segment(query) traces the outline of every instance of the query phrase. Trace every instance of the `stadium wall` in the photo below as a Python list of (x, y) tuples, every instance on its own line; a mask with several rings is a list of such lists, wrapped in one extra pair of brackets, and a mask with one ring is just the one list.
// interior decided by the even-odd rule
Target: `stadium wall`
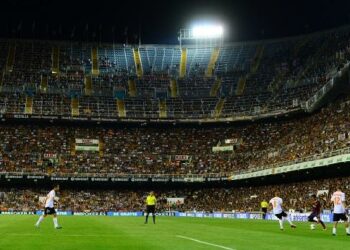
[(62, 177), (43, 175), (26, 174), (20, 173), (16, 174), (4, 173), (0, 173), (0, 185), (4, 187), (31, 187), (35, 186), (40, 187), (51, 187), (53, 183), (58, 183), (64, 188), (76, 189), (83, 188), (103, 189), (118, 188), (155, 188), (159, 189), (166, 188), (184, 188), (188, 187), (195, 188), (226, 187), (235, 187), (254, 186), (280, 184), (302, 181), (322, 179), (326, 178), (343, 177), (350, 176), (350, 164), (346, 162), (344, 163), (335, 163), (331, 165), (325, 162), (325, 165), (321, 167), (310, 168), (302, 170), (296, 170), (289, 172), (279, 173), (263, 176), (252, 176), (249, 178), (232, 180), (230, 177), (185, 177), (181, 176), (167, 177), (86, 177), (70, 176)]
[[(185, 212), (171, 211), (169, 212), (163, 212), (157, 213), (157, 216), (180, 217), (203, 218), (229, 219), (259, 220), (263, 220), (261, 212), (219, 212), (208, 213), (202, 212)], [(101, 216), (124, 217), (141, 217), (145, 215), (142, 211), (136, 212), (117, 212), (113, 211), (105, 212), (84, 212), (62, 211), (58, 211), (57, 214), (61, 216)], [(307, 222), (310, 213), (289, 213), (290, 217), (292, 221), (301, 222)], [(0, 216), (3, 215), (42, 215), (44, 211), (34, 211), (30, 212), (24, 211), (18, 211), (16, 212), (0, 212)], [(324, 222), (329, 223), (333, 222), (333, 213), (321, 213), (321, 218)], [(277, 217), (270, 213), (266, 214), (266, 220), (277, 220)]]

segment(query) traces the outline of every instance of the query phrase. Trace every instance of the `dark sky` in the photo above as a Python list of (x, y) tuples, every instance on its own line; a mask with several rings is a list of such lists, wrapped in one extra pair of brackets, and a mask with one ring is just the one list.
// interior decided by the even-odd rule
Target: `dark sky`
[(126, 0), (122, 1), (110, 0), (95, 0), (94, 4), (89, 0), (82, 1), (66, 0), (28, 0), (24, 1), (14, 0), (2, 0), (0, 6), (0, 37), (7, 37), (65, 40), (79, 40), (115, 42), (124, 43), (127, 35), (129, 43), (138, 42), (138, 34), (141, 33), (142, 43), (177, 43), (177, 33), (179, 29), (190, 26), (193, 21), (208, 18), (222, 22), (225, 28), (227, 41), (237, 41), (281, 37), (301, 34), (334, 27), (350, 23), (350, 0), (306, 0), (302, 1), (298, 0), (243, 0), (239, 1), (235, 0), (209, 0), (205, 1), (201, 0), (153, 1), (142, 1)]

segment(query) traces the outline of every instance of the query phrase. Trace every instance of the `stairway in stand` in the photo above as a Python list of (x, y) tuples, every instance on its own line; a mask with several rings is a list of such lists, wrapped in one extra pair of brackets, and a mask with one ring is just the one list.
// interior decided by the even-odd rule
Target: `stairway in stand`
[(15, 44), (11, 44), (9, 48), (6, 64), (6, 71), (8, 72), (12, 72), (14, 66), (15, 60), (16, 48)]
[(178, 92), (177, 83), (176, 79), (172, 79), (171, 78), (170, 83), (171, 97), (174, 98), (176, 98), (178, 96)]
[(237, 95), (243, 95), (245, 89), (246, 81), (246, 79), (247, 81), (246, 76), (242, 76), (241, 78), (240, 76), (238, 83), (235, 93)]
[(48, 89), (48, 76), (46, 75), (41, 75), (40, 88), (41, 93), (46, 93)]
[(58, 74), (59, 72), (59, 55), (60, 51), (59, 47), (53, 47), (52, 50), (52, 66), (51, 71), (52, 69), (52, 74)]
[(71, 101), (71, 115), (75, 117), (75, 116), (79, 116), (79, 99), (77, 98), (72, 98)]
[(134, 62), (135, 62), (136, 74), (138, 78), (142, 77), (143, 73), (143, 69), (142, 66), (140, 53), (138, 48), (134, 48), (133, 50)]
[(181, 51), (180, 67), (180, 71), (179, 75), (181, 79), (182, 78), (185, 77), (186, 73), (187, 61), (187, 50), (186, 48), (182, 48)]
[(26, 96), (25, 108), (24, 113), (26, 114), (30, 114), (30, 116), (33, 112), (33, 97), (29, 96)]
[(126, 111), (125, 104), (124, 100), (118, 99), (116, 100), (118, 115), (120, 118), (125, 118), (126, 116)]
[(214, 72), (216, 63), (219, 57), (220, 49), (221, 48), (214, 48), (213, 52), (212, 52), (210, 60), (208, 64), (207, 69), (205, 73), (206, 77), (212, 77)]
[(166, 118), (167, 116), (167, 107), (166, 100), (159, 100), (159, 118)]
[(216, 97), (218, 95), (220, 87), (221, 87), (221, 82), (222, 84), (221, 78), (217, 78), (212, 86), (212, 87), (210, 91), (210, 96), (212, 97)]
[(225, 100), (224, 98), (220, 98), (217, 103), (215, 109), (213, 113), (213, 117), (215, 118), (219, 118), (220, 117), (224, 106)]
[(99, 71), (98, 54), (98, 49), (95, 47), (91, 49), (92, 66), (92, 70), (91, 74), (96, 76), (99, 75)]
[(92, 76), (90, 75), (88, 75), (84, 77), (84, 89), (85, 95), (90, 96), (91, 96), (92, 92)]
[(128, 82), (128, 95), (131, 97), (136, 97), (137, 93), (136, 84), (134, 79), (129, 79)]

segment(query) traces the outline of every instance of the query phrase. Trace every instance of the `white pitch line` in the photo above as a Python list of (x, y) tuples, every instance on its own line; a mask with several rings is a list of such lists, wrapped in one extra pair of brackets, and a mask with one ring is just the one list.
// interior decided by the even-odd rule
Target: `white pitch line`
[(189, 240), (202, 244), (203, 244), (216, 247), (219, 248), (229, 250), (235, 250), (235, 249), (227, 247), (220, 245), (215, 244), (207, 242), (192, 238), (180, 235), (176, 235), (176, 237)]
[[(92, 235), (76, 234), (72, 235), (58, 234), (52, 234), (52, 236), (65, 237), (121, 237), (117, 235)], [(41, 238), (42, 234), (4, 234), (1, 236), (40, 236)]]

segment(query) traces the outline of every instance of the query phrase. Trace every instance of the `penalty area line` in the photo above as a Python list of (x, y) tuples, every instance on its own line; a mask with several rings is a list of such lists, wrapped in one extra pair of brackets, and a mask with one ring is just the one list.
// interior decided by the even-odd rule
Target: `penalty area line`
[(220, 245), (215, 244), (207, 242), (192, 238), (180, 235), (176, 235), (177, 238), (180, 238), (196, 242), (198, 243), (207, 245), (223, 249), (230, 250), (237, 250), (232, 248), (231, 248)]

